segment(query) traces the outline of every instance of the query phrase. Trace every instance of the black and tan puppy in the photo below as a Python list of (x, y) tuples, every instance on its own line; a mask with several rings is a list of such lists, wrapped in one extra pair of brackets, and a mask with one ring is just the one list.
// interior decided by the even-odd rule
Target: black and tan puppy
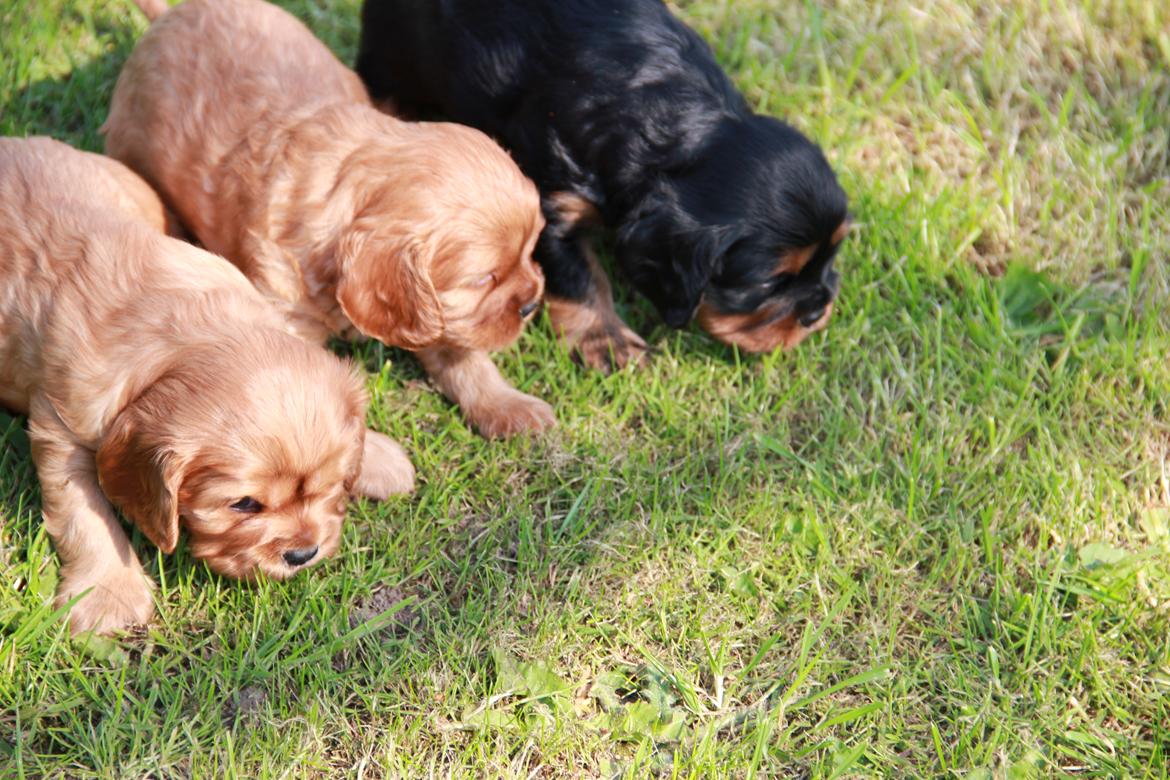
[(439, 114), (495, 135), (540, 188), (547, 224), (535, 253), (544, 270), (551, 317), (562, 338), (589, 364), (600, 367), (637, 358), (646, 346), (615, 314), (608, 281), (582, 240), (584, 230), (601, 225), (615, 233), (617, 263), (672, 327), (684, 327), (694, 316), (717, 339), (757, 353), (794, 345), (828, 322), (839, 284), (832, 260), (847, 231), (847, 200), (821, 150), (788, 124), (754, 113), (717, 64), (706, 43), (655, 0), (365, 0), (358, 70), (373, 97), (409, 114)]

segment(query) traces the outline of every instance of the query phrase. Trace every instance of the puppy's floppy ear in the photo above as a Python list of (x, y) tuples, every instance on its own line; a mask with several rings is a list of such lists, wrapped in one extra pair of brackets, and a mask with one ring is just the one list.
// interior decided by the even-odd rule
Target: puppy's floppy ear
[(164, 553), (172, 553), (179, 538), (178, 492), (183, 478), (184, 468), (175, 456), (152, 437), (133, 406), (122, 412), (111, 427), (98, 449), (96, 460), (99, 481), (104, 494)]
[(345, 407), (345, 413), (352, 425), (355, 451), (358, 455), (342, 480), (346, 493), (352, 495), (354, 486), (359, 478), (367, 432), (365, 420), (369, 398), (365, 385), (366, 379), (362, 368), (348, 358), (344, 363), (347, 370), (347, 383), (343, 396)]
[(620, 230), (618, 250), (629, 275), (639, 290), (651, 300), (666, 323), (673, 328), (684, 328), (692, 317), (723, 255), (739, 237), (737, 232), (725, 226), (706, 227), (695, 224), (693, 219), (668, 205), (629, 223)]
[(375, 238), (370, 230), (355, 224), (339, 242), (337, 252), (338, 274), (337, 297), (343, 312), (360, 331), (387, 344), (413, 350), (432, 345), (441, 335), (445, 325), (441, 305), (430, 276), (430, 258), (427, 246), (416, 237), (406, 234), (389, 239)]

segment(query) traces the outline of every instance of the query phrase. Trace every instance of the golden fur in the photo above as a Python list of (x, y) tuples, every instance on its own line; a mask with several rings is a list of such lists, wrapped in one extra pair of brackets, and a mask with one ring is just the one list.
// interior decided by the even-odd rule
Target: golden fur
[(293, 16), (261, 0), (189, 0), (160, 15), (137, 46), (120, 75), (105, 126), (106, 151), (145, 177), (203, 246), (234, 261), (261, 291), (279, 303), (298, 333), (315, 342), (355, 332), (416, 352), (438, 385), (483, 434), (496, 437), (553, 425), (550, 406), (507, 385), (485, 353), (511, 344), (535, 310), (543, 291), (543, 277), (531, 256), (543, 224), (537, 192), (503, 150), (481, 132), (451, 123), (406, 123), (375, 110), (358, 78)]
[[(245, 578), (259, 572), (282, 579), (302, 567), (285, 561), (285, 552), (319, 548), (304, 564), (316, 562), (336, 550), (349, 490), (380, 498), (408, 487), (414, 476), (402, 450), (385, 437), (364, 431), (364, 393), (358, 376), (332, 355), (286, 332), (285, 319), (226, 261), (161, 233), (166, 218), (160, 201), (143, 181), (117, 162), (46, 139), (0, 139), (0, 363), (0, 404), (28, 416), (33, 455), (41, 486), (44, 523), (62, 561), (58, 605), (80, 597), (69, 613), (73, 630), (109, 631), (148, 621), (153, 611), (150, 584), (111, 508), (112, 502), (165, 553), (175, 549), (181, 524), (189, 530), (192, 552), (222, 574)], [(238, 509), (247, 496), (257, 505)]]

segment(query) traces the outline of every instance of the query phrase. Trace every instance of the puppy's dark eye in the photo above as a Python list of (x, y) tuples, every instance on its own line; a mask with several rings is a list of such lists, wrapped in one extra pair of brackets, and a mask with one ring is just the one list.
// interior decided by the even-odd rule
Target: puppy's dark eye
[(264, 508), (262, 504), (251, 497), (245, 497), (229, 506), (233, 510), (242, 513), (253, 514), (261, 512)]

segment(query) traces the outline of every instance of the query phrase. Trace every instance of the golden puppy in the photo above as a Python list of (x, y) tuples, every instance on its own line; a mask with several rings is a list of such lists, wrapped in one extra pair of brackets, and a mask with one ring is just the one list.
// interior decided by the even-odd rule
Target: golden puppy
[[(544, 280), (531, 255), (544, 223), (536, 190), (502, 149), (481, 132), (449, 123), (406, 123), (375, 110), (360, 80), (293, 16), (261, 0), (189, 0), (162, 14), (142, 38), (119, 76), (104, 133), (107, 153), (127, 164), (150, 182), (193, 235), (208, 249), (230, 259), (287, 314), (299, 334), (315, 342), (352, 331), (416, 352), (429, 374), (479, 431), (490, 438), (543, 429), (555, 423), (549, 405), (514, 389), (503, 379), (486, 353), (510, 345), (539, 306)], [(150, 17), (162, 11), (158, 2), (137, 0)]]
[(356, 375), (331, 354), (287, 332), (284, 319), (227, 261), (162, 234), (164, 207), (148, 185), (119, 163), (45, 138), (0, 140), (0, 403), (28, 417), (33, 456), (41, 485), (44, 523), (62, 561), (58, 605), (81, 596), (70, 612), (72, 629), (104, 632), (147, 621), (153, 610), (150, 584), (109, 503), (113, 503), (165, 553), (175, 549), (181, 522), (189, 531), (192, 551), (216, 570), (236, 578), (260, 572), (281, 579), (335, 552), (350, 490), (378, 498), (408, 488), (414, 474), (399, 447), (386, 437), (364, 431), (364, 392)]

